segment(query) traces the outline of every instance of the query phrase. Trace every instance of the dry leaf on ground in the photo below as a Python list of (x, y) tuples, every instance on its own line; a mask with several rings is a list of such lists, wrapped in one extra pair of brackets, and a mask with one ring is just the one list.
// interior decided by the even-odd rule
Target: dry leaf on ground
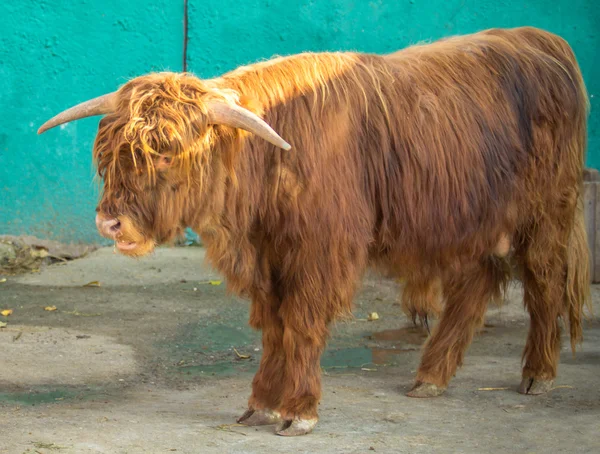
[(200, 282), (200, 284), (212, 285), (213, 286), (218, 286), (222, 284), (222, 281), (220, 280), (210, 280), (208, 281)]
[(13, 310), (11, 309), (5, 309), (7, 310), (2, 310), (0, 313), (1, 315), (6, 317), (12, 314), (13, 312)]
[(234, 351), (238, 357), (238, 358), (243, 359), (248, 359), (252, 356), (248, 355), (243, 355), (238, 352), (237, 349), (233, 348)]
[(55, 311), (57, 310), (56, 306), (47, 306), (43, 309), (46, 311)]
[(100, 287), (100, 282), (98, 281), (92, 281), (82, 286), (85, 287)]
[(373, 312), (369, 314), (367, 320), (370, 321), (378, 320), (379, 318), (379, 316), (377, 312)]

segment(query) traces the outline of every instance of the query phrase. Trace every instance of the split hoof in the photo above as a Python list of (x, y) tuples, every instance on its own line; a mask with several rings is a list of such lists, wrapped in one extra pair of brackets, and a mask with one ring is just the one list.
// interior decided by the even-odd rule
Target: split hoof
[(277, 426), (276, 430), (276, 434), (282, 436), (296, 436), (310, 434), (318, 422), (318, 418), (314, 418), (312, 419), (302, 419), (284, 420), (281, 424)]
[(440, 387), (436, 385), (429, 383), (423, 382), (419, 382), (406, 394), (408, 397), (419, 398), (426, 398), (435, 397), (440, 395), (444, 393), (446, 388)]
[(272, 410), (266, 409), (255, 410), (253, 409), (248, 409), (238, 420), (237, 418), (237, 423), (242, 424), (249, 426), (255, 426), (268, 425), (275, 424), (281, 421), (280, 413)]
[(546, 393), (552, 390), (554, 380), (541, 380), (533, 378), (527, 377), (521, 381), (521, 383), (518, 388), (518, 392), (522, 394), (533, 395), (538, 395)]

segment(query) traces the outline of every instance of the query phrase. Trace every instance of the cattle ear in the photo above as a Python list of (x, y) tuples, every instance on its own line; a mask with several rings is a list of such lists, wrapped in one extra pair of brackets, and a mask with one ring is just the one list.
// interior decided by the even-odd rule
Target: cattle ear
[(156, 170), (161, 171), (165, 171), (169, 169), (172, 164), (172, 159), (170, 156), (160, 155), (155, 161), (154, 165), (155, 165)]

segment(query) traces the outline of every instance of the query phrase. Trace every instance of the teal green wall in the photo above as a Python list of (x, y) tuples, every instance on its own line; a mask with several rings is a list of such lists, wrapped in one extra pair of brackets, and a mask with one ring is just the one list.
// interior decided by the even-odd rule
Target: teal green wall
[(190, 70), (203, 77), (213, 76), (243, 64), (266, 58), (276, 54), (284, 55), (309, 50), (354, 50), (379, 53), (393, 51), (421, 41), (429, 41), (451, 35), (471, 33), (487, 28), (498, 27), (536, 26), (558, 34), (568, 40), (578, 59), (591, 96), (592, 112), (589, 127), (589, 147), (588, 164), (600, 169), (600, 113), (597, 108), (600, 95), (600, 0), (433, 0), (363, 1), (341, 0), (318, 1), (228, 0), (193, 0), (190, 5), (188, 65)]
[[(97, 193), (90, 153), (98, 119), (87, 119), (36, 136), (37, 127), (50, 116), (72, 104), (114, 89), (130, 78), (153, 70), (183, 70), (184, 0), (95, 0), (15, 0), (0, 5), (0, 233), (31, 234), (67, 241), (98, 241), (93, 220)], [(591, 98), (589, 165), (600, 168), (600, 115), (597, 111), (600, 89), (600, 0), (503, 0), (401, 0), (395, 1), (295, 0), (189, 0), (187, 68), (201, 77), (212, 77), (237, 66), (273, 56), (305, 51), (348, 50), (387, 52), (421, 41), (427, 41), (450, 35), (474, 32), (485, 28), (533, 25), (558, 33), (571, 43), (580, 62)]]
[(130, 78), (152, 70), (182, 70), (183, 40), (182, 2), (169, 0), (153, 1), (131, 0), (3, 0), (0, 5), (0, 233), (22, 234), (26, 233), (68, 241), (99, 241), (94, 222), (98, 183), (93, 180), (91, 153), (98, 118), (75, 122), (37, 136), (37, 128), (47, 119), (70, 105), (112, 90)]

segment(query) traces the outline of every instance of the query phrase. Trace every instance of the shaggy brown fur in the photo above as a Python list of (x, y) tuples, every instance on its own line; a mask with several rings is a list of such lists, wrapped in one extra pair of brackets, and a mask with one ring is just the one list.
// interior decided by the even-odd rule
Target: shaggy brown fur
[[(586, 143), (587, 97), (577, 61), (565, 40), (532, 27), (508, 30), (492, 30), (413, 47), (385, 56), (351, 53), (307, 53), (240, 68), (217, 79), (203, 81), (186, 74), (151, 74), (133, 79), (119, 90), (117, 110), (102, 119), (93, 151), (105, 189), (98, 209), (103, 216), (120, 219), (122, 240), (137, 243), (130, 255), (141, 255), (190, 226), (203, 237), (211, 263), (226, 276), (230, 290), (252, 299), (250, 325), (263, 331), (264, 353), (249, 402), (250, 410), (277, 410), (285, 420), (316, 420), (321, 391), (319, 358), (326, 344), (329, 322), (351, 311), (352, 298), (368, 264), (408, 281), (407, 301), (422, 298), (423, 313), (441, 311), (441, 319), (426, 344), (417, 374), (417, 390), (425, 384), (443, 391), (457, 369), (477, 327), (481, 325), (488, 300), (498, 296), (509, 277), (502, 255), (508, 254), (522, 268), (526, 305), (532, 320), (524, 354), (526, 389), (555, 377), (559, 352), (559, 317), (570, 318), (572, 344), (581, 339), (580, 320), (589, 280), (585, 231), (579, 204)], [(228, 127), (208, 125), (206, 103), (213, 98), (236, 102), (259, 115), (293, 146), (286, 152), (248, 133)], [(444, 307), (438, 304), (443, 290)]]

